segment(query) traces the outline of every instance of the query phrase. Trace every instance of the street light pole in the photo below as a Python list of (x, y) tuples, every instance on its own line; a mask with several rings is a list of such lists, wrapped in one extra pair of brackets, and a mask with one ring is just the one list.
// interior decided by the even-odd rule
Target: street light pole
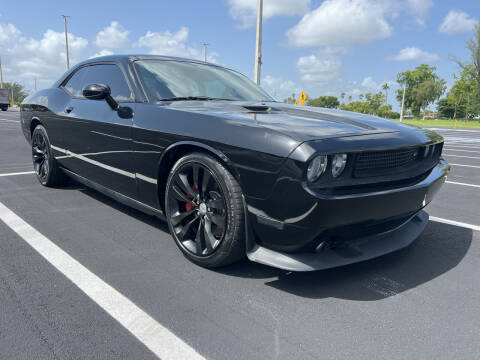
[(404, 112), (404, 103), (405, 99), (406, 85), (404, 85), (403, 92), (402, 100), (401, 113), (400, 118), (400, 122), (403, 122)]
[(207, 62), (207, 48), (209, 44), (207, 43), (203, 43), (204, 49), (204, 62)]
[(257, 20), (256, 43), (255, 58), (254, 79), (255, 83), (259, 85), (260, 84), (261, 68), (262, 60), (261, 62), (262, 57), (261, 53), (262, 37), (262, 27), (263, 5), (263, 0), (258, 0), (258, 9)]
[(0, 58), (0, 88), (3, 88), (3, 78), (2, 69), (1, 56)]
[(61, 15), (63, 17), (64, 21), (65, 40), (66, 48), (66, 64), (68, 70), (69, 68), (69, 52), (68, 39), (67, 22), (67, 18), (71, 16)]

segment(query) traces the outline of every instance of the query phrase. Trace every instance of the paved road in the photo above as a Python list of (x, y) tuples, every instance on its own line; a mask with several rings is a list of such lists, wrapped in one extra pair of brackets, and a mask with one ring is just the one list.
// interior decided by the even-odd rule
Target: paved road
[[(444, 157), (454, 165), (449, 181), (427, 211), (439, 221), (453, 221), (455, 225), (431, 220), (423, 235), (409, 248), (365, 263), (314, 273), (290, 273), (245, 261), (217, 271), (205, 270), (187, 262), (176, 248), (164, 223), (119, 204), (96, 192), (74, 184), (62, 189), (42, 188), (32, 174), (0, 176), (0, 202), (102, 281), (109, 285), (172, 334), (206, 358), (213, 359), (409, 359), (413, 358), (468, 359), (478, 358), (480, 351), (480, 232), (476, 230), (480, 224), (480, 132), (441, 131), (447, 138)], [(151, 349), (129, 331), (131, 324), (121, 323), (94, 300), (100, 295), (88, 293), (89, 281), (82, 290), (47, 261), (11, 228), (0, 221), (0, 359), (145, 359), (156, 358)], [(29, 148), (21, 134), (17, 112), (0, 112), (0, 175), (31, 171)], [(121, 308), (122, 304), (114, 302), (108, 306)], [(169, 344), (160, 339), (160, 347)]]

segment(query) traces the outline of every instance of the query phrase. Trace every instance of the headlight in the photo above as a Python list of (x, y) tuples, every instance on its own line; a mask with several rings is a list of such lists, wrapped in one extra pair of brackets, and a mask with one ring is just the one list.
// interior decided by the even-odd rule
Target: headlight
[(332, 163), (332, 176), (335, 178), (341, 175), (341, 174), (345, 168), (347, 159), (347, 154), (337, 154), (333, 156)]
[(328, 161), (328, 157), (325, 155), (319, 155), (314, 158), (310, 163), (307, 170), (307, 178), (309, 182), (313, 182), (317, 180), (325, 171), (327, 167)]

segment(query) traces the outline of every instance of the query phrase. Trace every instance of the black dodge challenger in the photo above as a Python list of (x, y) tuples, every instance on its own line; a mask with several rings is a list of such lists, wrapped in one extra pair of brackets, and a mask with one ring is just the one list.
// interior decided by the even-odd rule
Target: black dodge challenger
[(228, 264), (247, 256), (250, 260), (292, 271), (318, 270), (366, 260), (406, 247), (420, 235), (429, 218), (423, 210), (442, 185), (450, 168), (441, 157), (443, 138), (433, 132), (372, 116), (336, 110), (294, 106), (277, 102), (259, 87), (238, 72), (216, 65), (192, 60), (157, 56), (137, 56), (123, 55), (90, 59), (72, 68), (52, 86), (25, 99), (21, 107), (21, 124), (25, 137), (31, 145), (34, 168), (38, 179), (44, 186), (58, 186), (68, 177), (93, 188), (137, 209), (166, 220), (174, 240), (185, 256), (201, 266), (214, 267)]

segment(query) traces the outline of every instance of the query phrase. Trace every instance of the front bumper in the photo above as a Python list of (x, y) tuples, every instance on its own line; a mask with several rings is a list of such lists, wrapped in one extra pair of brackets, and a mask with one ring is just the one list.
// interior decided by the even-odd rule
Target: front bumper
[[(282, 219), (269, 215), (279, 210), (280, 204), (269, 206), (270, 212), (260, 210), (249, 203), (248, 209), (250, 222), (255, 230), (255, 241), (251, 241), (247, 254), (250, 260), (286, 269), (299, 271), (314, 270), (343, 265), (372, 258), (407, 246), (416, 239), (429, 219), (424, 212), (420, 212), (433, 198), (443, 184), (451, 167), (443, 159), (423, 180), (413, 185), (387, 190), (337, 196), (326, 196), (305, 191), (303, 196), (295, 195), (278, 213), (285, 214)], [(358, 252), (356, 256), (345, 258), (335, 249), (314, 253), (316, 246), (326, 240), (339, 237), (343, 239), (343, 248), (351, 246)]]
[(398, 228), (381, 234), (368, 236), (356, 239), (343, 243), (342, 246), (323, 250), (318, 253), (297, 253), (291, 254), (278, 252), (256, 245), (252, 250), (247, 253), (248, 258), (252, 261), (290, 271), (295, 271), (299, 272), (320, 270), (342, 266), (367, 260), (399, 250), (408, 246), (422, 233), (428, 221), (428, 213), (421, 211), (407, 222)]

